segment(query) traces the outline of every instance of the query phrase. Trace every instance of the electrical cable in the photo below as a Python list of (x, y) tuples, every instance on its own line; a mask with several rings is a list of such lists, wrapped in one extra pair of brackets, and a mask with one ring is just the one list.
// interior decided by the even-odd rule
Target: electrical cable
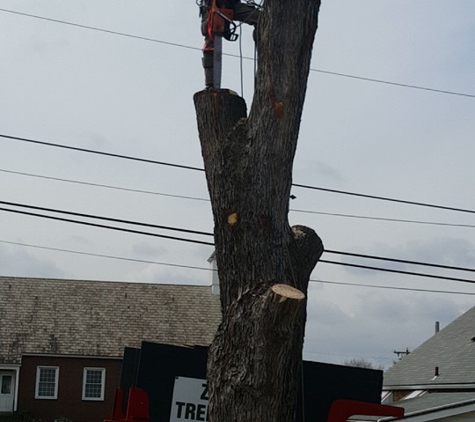
[(318, 187), (309, 185), (295, 184), (295, 183), (291, 186), (322, 191), (353, 196), (385, 201), (400, 203), (404, 204), (421, 206), (452, 211), (475, 214), (475, 210), (465, 209), (445, 206), (434, 204), (412, 201), (373, 195), (352, 192), (333, 189)]
[(11, 171), (13, 170), (0, 169), (0, 172), (24, 176), (69, 183), (103, 188), (122, 191), (144, 194), (154, 195), (182, 199), (193, 200), (197, 201), (210, 202), (210, 199), (189, 196), (172, 194), (168, 194), (159, 192), (115, 186), (96, 183), (82, 181), (55, 177), (36, 174), (23, 172)]
[(7, 9), (0, 8), (0, 12), (4, 12), (8, 13), (37, 19), (71, 26), (94, 31), (130, 38), (137, 39), (150, 42), (158, 43), (170, 46), (183, 48), (192, 50), (196, 50), (201, 51), (201, 48), (189, 46), (182, 44), (165, 41), (147, 37), (120, 32), (87, 25), (79, 24), (67, 21), (51, 18)]
[(349, 218), (370, 220), (390, 222), (405, 223), (419, 224), (426, 225), (443, 226), (463, 228), (475, 228), (475, 225), (469, 224), (449, 223), (418, 220), (403, 219), (382, 217), (368, 216), (350, 214), (338, 213), (322, 212), (318, 211), (306, 210), (292, 209), (292, 208), (288, 210), (297, 213), (303, 213), (329, 216)]
[(317, 262), (322, 263), (345, 266), (369, 270), (387, 272), (414, 276), (431, 278), (451, 281), (468, 283), (475, 284), (475, 280), (471, 280), (460, 278), (442, 276), (430, 274), (414, 272), (399, 270), (377, 267), (355, 264), (340, 262), (325, 260), (321, 259)]
[[(55, 177), (36, 174), (3, 169), (0, 168), (0, 172), (11, 174), (62, 182), (103, 188), (128, 192), (161, 196), (173, 198), (199, 201), (206, 202), (210, 202), (210, 199), (182, 195), (170, 194), (160, 192), (129, 188), (76, 180)], [(401, 223), (407, 223), (428, 225), (454, 227), (457, 228), (475, 228), (475, 225), (469, 224), (447, 223), (430, 221), (402, 219), (360, 215), (324, 212), (309, 210), (303, 210), (291, 208), (288, 211), (299, 213), (303, 213), (338, 217), (382, 221)]]
[(311, 72), (316, 72), (336, 76), (360, 80), (370, 82), (395, 86), (406, 88), (429, 91), (437, 93), (453, 95), (466, 97), (471, 98), (475, 98), (475, 94), (470, 94), (450, 91), (427, 87), (409, 84), (400, 83), (394, 82), (378, 79), (358, 76), (336, 72), (317, 69), (310, 69)]
[[(11, 241), (0, 240), (0, 243), (39, 249), (80, 255), (94, 257), (127, 261), (132, 262), (149, 264), (167, 266), (188, 269), (207, 271), (217, 271), (210, 268), (195, 266), (162, 262), (132, 258), (122, 257), (111, 255), (86, 252), (68, 249), (43, 246)], [(412, 291), (417, 292), (438, 293), (462, 295), (475, 295), (475, 293), (467, 292), (429, 289), (424, 289), (390, 286), (381, 286), (356, 283), (339, 282), (317, 279), (310, 279), (309, 281), (313, 283), (317, 283), (355, 287), (374, 288), (390, 290)]]
[[(25, 211), (15, 210), (0, 207), (0, 211), (10, 212), (20, 214), (59, 221), (78, 224), (93, 227), (119, 231), (123, 232), (156, 237), (199, 244), (210, 246), (214, 246), (214, 243), (197, 240), (194, 239), (184, 238), (134, 230), (114, 226), (110, 226), (82, 221), (69, 219)], [(398, 270), (355, 264), (324, 260), (320, 259), (319, 262), (329, 264), (347, 266), (369, 270), (388, 272), (399, 274), (431, 278), (452, 281), (470, 283), (475, 283), (475, 281), (466, 279), (422, 273)]]
[(52, 143), (48, 142), (25, 138), (12, 136), (8, 135), (0, 134), (0, 137), (12, 140), (36, 144), (46, 146), (65, 149), (94, 154), (129, 160), (142, 162), (159, 165), (190, 170), (199, 171), (204, 171), (204, 169), (196, 167), (184, 165), (170, 163), (164, 162), (143, 158), (135, 157), (101, 151), (88, 149), (66, 145)]
[(83, 221), (69, 219), (58, 217), (35, 213), (25, 211), (15, 210), (0, 207), (0, 211), (10, 212), (18, 214), (27, 215), (42, 218), (71, 223), (79, 224), (92, 227), (101, 228), (119, 231), (129, 233), (151, 236), (173, 240), (181, 241), (211, 246), (215, 246), (213, 243), (192, 239), (188, 239), (165, 235), (154, 233), (140, 231), (118, 227), (110, 226), (94, 223)]
[(405, 264), (424, 266), (433, 267), (444, 269), (459, 271), (475, 272), (475, 269), (462, 267), (428, 263), (417, 261), (398, 259), (372, 255), (364, 254), (353, 253), (340, 251), (330, 250), (325, 250), (326, 253), (347, 256), (370, 259), (387, 261), (388, 262), (404, 263)]
[(139, 222), (128, 220), (114, 218), (95, 215), (63, 210), (49, 208), (12, 202), (4, 201), (0, 201), (0, 204), (5, 205), (18, 207), (36, 210), (40, 211), (44, 211), (51, 212), (79, 217), (91, 218), (103, 221), (107, 221), (146, 227), (150, 228), (154, 228), (192, 234), (208, 236), (213, 236), (213, 233), (180, 228)]
[[(200, 171), (204, 172), (204, 169), (196, 167), (148, 159), (94, 150), (42, 141), (26, 138), (2, 134), (0, 134), (1, 138), (17, 141), (37, 144), (45, 146), (61, 148), (112, 157), (160, 165), (189, 170)], [(466, 209), (433, 204), (386, 197), (346, 191), (315, 186), (292, 183), (292, 186), (305, 189), (316, 190), (331, 193), (341, 194), (370, 199), (379, 200), (409, 205), (413, 205), (458, 212), (475, 214), (475, 210)]]
[[(201, 48), (182, 44), (165, 41), (147, 37), (130, 34), (118, 31), (109, 30), (97, 27), (75, 23), (67, 21), (45, 17), (37, 15), (1, 8), (0, 7), (0, 12), (3, 12), (28, 17), (56, 23), (63, 24), (88, 30), (96, 31), (124, 37), (139, 39), (139, 40), (158, 43), (170, 46), (184, 48), (197, 51), (201, 51)], [(415, 85), (393, 82), (380, 79), (370, 78), (348, 74), (311, 68), (310, 71), (335, 76), (360, 80), (368, 82), (383, 84), (400, 87), (427, 91), (449, 95), (461, 96), (471, 98), (475, 98), (474, 94), (463, 93)], [(231, 57), (240, 57), (234, 54), (224, 53), (224, 55)], [(254, 60), (252, 57), (242, 57), (247, 60)]]
[(102, 258), (110, 259), (121, 260), (132, 262), (150, 264), (166, 266), (189, 269), (209, 271), (214, 271), (209, 268), (187, 265), (170, 263), (139, 259), (134, 258), (120, 257), (111, 255), (103, 254), (92, 253), (68, 249), (51, 247), (35, 245), (18, 242), (0, 240), (0, 243), (8, 244), (39, 249), (53, 251), (62, 252), (86, 256)]
[[(10, 206), (56, 213), (78, 217), (90, 218), (99, 220), (145, 227), (167, 230), (196, 235), (208, 236), (213, 237), (213, 233), (182, 228), (134, 221), (96, 215), (63, 210), (58, 209), (6, 201), (0, 201), (0, 204)], [(409, 260), (386, 257), (374, 255), (349, 252), (334, 250), (325, 250), (324, 253), (329, 254), (348, 256), (359, 258), (377, 260), (429, 267), (458, 271), (475, 272), (475, 269), (463, 267), (445, 265)], [(140, 234), (147, 234), (141, 231)], [(42, 214), (37, 216), (44, 216)], [(76, 220), (70, 221), (75, 222)], [(7, 211), (7, 209), (2, 210)]]
[(370, 285), (358, 283), (337, 282), (318, 279), (311, 279), (308, 281), (324, 284), (340, 285), (345, 286), (357, 287), (374, 288), (392, 290), (410, 291), (415, 292), (445, 293), (446, 294), (469, 295), (475, 296), (475, 293), (468, 292), (454, 291), (439, 290), (429, 289), (423, 289), (402, 287), (390, 286), (384, 286)]

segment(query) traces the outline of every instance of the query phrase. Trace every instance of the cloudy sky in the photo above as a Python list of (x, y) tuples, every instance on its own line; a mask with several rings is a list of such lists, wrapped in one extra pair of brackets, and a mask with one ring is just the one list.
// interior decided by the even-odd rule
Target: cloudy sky
[[(187, 166), (202, 167), (192, 95), (203, 88), (198, 10), (194, 1), (52, 0), (0, 0), (0, 201), (208, 232), (214, 227), (203, 172), (36, 144), (4, 137), (9, 136)], [(474, 211), (475, 101), (475, 4), (472, 0), (440, 1), (331, 0), (322, 4), (294, 172), (294, 183)], [(357, 357), (388, 367), (396, 357), (393, 350), (413, 349), (433, 334), (435, 321), (443, 327), (475, 304), (475, 287), (468, 283), (381, 272), (321, 263), (312, 274), (305, 351), (306, 359), (338, 363)], [(46, 219), (4, 210), (40, 212), (0, 203), (0, 275), (167, 283), (208, 284), (207, 260), (213, 249), (209, 246)], [(327, 249), (475, 269), (474, 217), (472, 213), (411, 205), (295, 187), (289, 222), (312, 226), (322, 238)], [(250, 29), (243, 27), (240, 42), (224, 44), (223, 86), (243, 94), (249, 106), (252, 100), (254, 52)], [(475, 280), (473, 273), (324, 254), (323, 259)], [(146, 232), (210, 241), (210, 237), (176, 233), (145, 227), (94, 221)], [(360, 79), (365, 78), (434, 89), (418, 89)], [(198, 267), (193, 269), (160, 264)]]

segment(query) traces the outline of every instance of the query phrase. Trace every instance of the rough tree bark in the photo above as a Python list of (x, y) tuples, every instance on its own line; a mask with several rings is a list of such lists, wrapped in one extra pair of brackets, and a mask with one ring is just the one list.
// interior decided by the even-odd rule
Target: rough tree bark
[(208, 376), (210, 397), (209, 416), (212, 422), (290, 422), (295, 420), (295, 406), (306, 316), (306, 299), (309, 277), (323, 251), (322, 241), (313, 230), (303, 226), (290, 227), (288, 221), (289, 198), (292, 181), (292, 168), (303, 107), (320, 2), (316, 0), (266, 0), (258, 28), (258, 66), (253, 103), (248, 117), (244, 99), (227, 90), (207, 90), (196, 93), (194, 97), (201, 145), (215, 224), (215, 240), (223, 319), (209, 353)]

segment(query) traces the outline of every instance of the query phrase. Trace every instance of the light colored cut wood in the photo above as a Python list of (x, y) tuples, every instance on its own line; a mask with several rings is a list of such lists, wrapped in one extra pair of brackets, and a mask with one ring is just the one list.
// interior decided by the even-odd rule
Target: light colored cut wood
[(305, 294), (299, 290), (291, 286), (284, 284), (274, 284), (271, 288), (274, 294), (280, 296), (279, 302), (282, 302), (288, 299), (298, 300), (299, 301), (305, 299)]

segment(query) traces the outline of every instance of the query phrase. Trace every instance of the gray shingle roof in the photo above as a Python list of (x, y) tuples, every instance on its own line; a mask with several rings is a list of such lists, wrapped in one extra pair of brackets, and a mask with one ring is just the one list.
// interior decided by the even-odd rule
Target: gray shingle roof
[[(384, 375), (384, 389), (395, 389), (399, 388), (421, 386), (421, 389), (441, 387), (448, 388), (454, 388), (458, 385), (475, 385), (475, 341), (471, 340), (475, 338), (475, 306), (429, 339), (407, 356), (386, 371)], [(439, 376), (435, 378), (435, 367), (439, 367)]]
[(122, 356), (124, 347), (139, 347), (143, 340), (178, 345), (210, 345), (221, 318), (219, 296), (212, 295), (210, 286), (166, 285), (116, 282), (0, 277), (0, 363), (18, 363), (22, 353), (40, 353), (97, 356)]
[(413, 413), (434, 411), (436, 409), (445, 407), (454, 406), (465, 404), (470, 404), (475, 402), (475, 392), (459, 392), (457, 393), (452, 392), (448, 393), (427, 393), (417, 398), (399, 401), (390, 404), (393, 406), (404, 407), (406, 415)]

